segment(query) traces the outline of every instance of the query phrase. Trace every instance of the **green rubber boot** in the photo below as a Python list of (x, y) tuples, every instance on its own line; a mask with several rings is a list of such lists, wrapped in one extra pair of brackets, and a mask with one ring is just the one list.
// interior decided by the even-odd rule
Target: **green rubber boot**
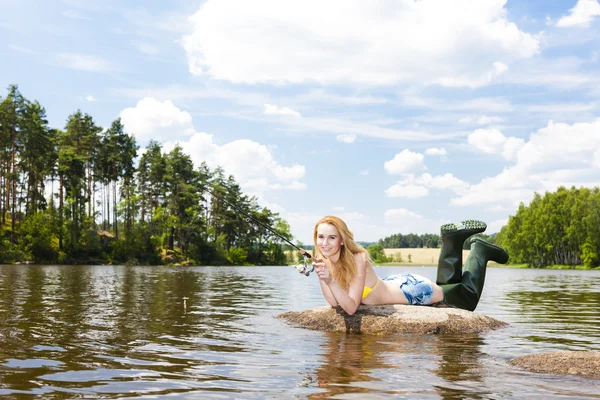
[(471, 251), (465, 263), (462, 279), (459, 283), (444, 285), (441, 286), (444, 296), (444, 303), (451, 307), (474, 311), (478, 304), (483, 290), (485, 279), (486, 269), (488, 261), (494, 261), (501, 264), (505, 264), (508, 260), (509, 256), (506, 250), (477, 237), (471, 240)]
[(484, 222), (475, 220), (464, 220), (460, 225), (456, 224), (446, 224), (441, 226), (442, 250), (441, 248), (438, 264), (436, 283), (440, 285), (452, 284), (461, 282), (462, 274), (462, 258), (464, 241), (469, 237), (477, 233), (484, 232), (487, 226)]

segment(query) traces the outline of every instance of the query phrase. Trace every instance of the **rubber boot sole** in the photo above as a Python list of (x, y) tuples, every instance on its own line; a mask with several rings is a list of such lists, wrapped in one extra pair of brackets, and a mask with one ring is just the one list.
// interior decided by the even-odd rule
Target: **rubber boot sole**
[(468, 236), (478, 233), (484, 232), (487, 227), (486, 223), (476, 220), (463, 220), (460, 224), (456, 224), (452, 223), (442, 225), (440, 229), (442, 235), (466, 234), (468, 238)]

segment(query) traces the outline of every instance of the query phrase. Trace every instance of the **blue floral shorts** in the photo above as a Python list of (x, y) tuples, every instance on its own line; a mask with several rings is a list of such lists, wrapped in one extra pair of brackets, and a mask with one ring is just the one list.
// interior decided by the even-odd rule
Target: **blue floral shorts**
[(391, 275), (383, 279), (385, 281), (391, 281), (397, 284), (404, 294), (407, 300), (409, 305), (427, 305), (431, 304), (433, 293), (433, 285), (431, 280), (425, 277), (415, 274), (405, 273), (407, 274), (399, 274)]

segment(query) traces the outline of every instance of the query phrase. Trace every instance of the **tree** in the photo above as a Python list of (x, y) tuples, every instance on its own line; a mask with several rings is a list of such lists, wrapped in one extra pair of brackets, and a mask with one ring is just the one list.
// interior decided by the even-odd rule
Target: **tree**
[[(93, 175), (93, 161), (100, 141), (98, 136), (102, 129), (95, 124), (91, 116), (78, 111), (68, 117), (65, 130), (59, 138), (58, 161), (59, 166), (58, 170), (65, 193), (65, 200), (68, 206), (67, 210), (61, 210), (61, 217), (67, 216), (70, 249), (78, 249), (86, 219), (91, 214), (91, 199)], [(88, 205), (88, 212), (86, 215), (86, 205)]]
[(367, 250), (371, 259), (376, 263), (384, 263), (388, 261), (387, 257), (386, 257), (383, 245), (379, 244), (376, 244), (368, 246)]
[(2, 176), (4, 192), (4, 200), (2, 210), (2, 222), (5, 223), (5, 212), (9, 210), (11, 215), (11, 243), (15, 242), (16, 205), (17, 199), (17, 184), (18, 180), (17, 163), (19, 148), (18, 149), (23, 122), (23, 115), (25, 107), (25, 100), (19, 91), (17, 85), (11, 85), (7, 96), (0, 104), (0, 141), (2, 144), (2, 153), (0, 161), (2, 164)]

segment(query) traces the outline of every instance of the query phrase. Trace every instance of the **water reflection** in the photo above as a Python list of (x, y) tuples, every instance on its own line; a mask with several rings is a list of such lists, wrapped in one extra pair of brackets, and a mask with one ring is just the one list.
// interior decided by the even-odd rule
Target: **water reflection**
[[(189, 365), (216, 364), (226, 353), (245, 352), (248, 346), (244, 341), (235, 339), (246, 329), (239, 322), (256, 313), (253, 301), (260, 298), (264, 283), (259, 275), (247, 275), (215, 269), (189, 269), (88, 266), (2, 266), (0, 289), (0, 388), (26, 392), (45, 382), (63, 382), (65, 387), (92, 388), (98, 389), (99, 381), (109, 381), (101, 392), (115, 390), (116, 381), (130, 381), (154, 377), (164, 374), (189, 374)], [(188, 357), (191, 362), (180, 362)], [(172, 360), (175, 353), (178, 361)]]
[(221, 398), (360, 398), (389, 397), (429, 398), (560, 397), (565, 394), (596, 399), (600, 384), (571, 377), (558, 378), (515, 371), (505, 361), (518, 355), (549, 350), (599, 350), (600, 287), (594, 284), (600, 274), (572, 271), (490, 270), (488, 281), (496, 283), (487, 287), (477, 312), (511, 323), (507, 329), (476, 335), (403, 335), (377, 336), (315, 332), (291, 327), (274, 316), (288, 310), (300, 310), (325, 305), (314, 276), (307, 278), (287, 267), (257, 268), (82, 266), (0, 266), (0, 394), (15, 398), (31, 396), (62, 398), (144, 396), (150, 397)]
[[(435, 395), (445, 399), (468, 398), (485, 398), (493, 393), (482, 392), (481, 388), (487, 369), (482, 363), (483, 356), (481, 348), (485, 342), (480, 335), (472, 334), (462, 336), (406, 335), (378, 336), (332, 333), (325, 333), (325, 340), (322, 346), (322, 363), (316, 371), (313, 379), (304, 378), (306, 382), (313, 380), (322, 391), (310, 396), (310, 398), (334, 398), (340, 395), (378, 394), (400, 396), (424, 396)], [(422, 381), (428, 381), (432, 386), (427, 390), (423, 389)], [(479, 393), (473, 396), (473, 388), (478, 388)]]
[(520, 322), (534, 323), (535, 331), (540, 331), (544, 334), (534, 334), (527, 337), (533, 342), (550, 344), (559, 349), (587, 349), (600, 339), (598, 328), (600, 324), (600, 290), (596, 278), (587, 276), (578, 271), (559, 271), (553, 274), (536, 275), (529, 280), (515, 281), (514, 287), (506, 295), (504, 305), (511, 308), (518, 317)]

